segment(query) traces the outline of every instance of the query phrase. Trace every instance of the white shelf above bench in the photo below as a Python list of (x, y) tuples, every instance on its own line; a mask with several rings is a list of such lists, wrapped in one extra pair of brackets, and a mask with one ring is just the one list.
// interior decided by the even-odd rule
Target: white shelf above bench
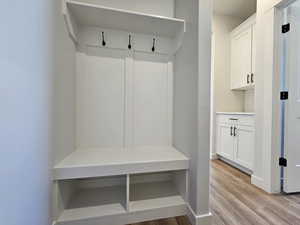
[(72, 153), (54, 167), (54, 180), (62, 180), (82, 178), (108, 176), (154, 172), (178, 170), (184, 170), (189, 168), (189, 159), (183, 154), (174, 148), (172, 147), (138, 147), (140, 148), (126, 149), (118, 148), (120, 149), (101, 149), (79, 150)]
[(109, 29), (126, 31), (130, 33), (138, 33), (166, 37), (177, 40), (179, 46), (185, 32), (185, 20), (154, 15), (113, 8), (97, 5), (79, 2), (72, 0), (63, 0), (63, 12), (67, 27), (71, 37), (76, 44), (78, 40), (77, 34), (79, 27), (83, 26), (94, 27), (99, 27), (105, 29)]

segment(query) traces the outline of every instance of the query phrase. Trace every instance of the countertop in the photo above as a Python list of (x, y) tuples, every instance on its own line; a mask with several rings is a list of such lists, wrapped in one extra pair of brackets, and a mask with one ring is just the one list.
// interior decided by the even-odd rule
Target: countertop
[(246, 115), (253, 116), (256, 114), (253, 112), (216, 112), (216, 114), (221, 115), (219, 114), (223, 115), (221, 114), (226, 115)]

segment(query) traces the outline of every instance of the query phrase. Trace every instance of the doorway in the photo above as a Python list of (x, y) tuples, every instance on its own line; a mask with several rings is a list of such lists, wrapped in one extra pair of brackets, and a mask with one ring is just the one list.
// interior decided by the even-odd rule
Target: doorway
[(300, 1), (297, 0), (282, 9), (280, 14), (281, 18), (282, 27), (280, 35), (281, 49), (281, 79), (280, 83), (281, 89), (281, 156), (280, 160), (281, 168), (281, 190), (286, 193), (291, 193), (300, 192), (300, 181), (299, 177), (300, 171), (300, 152), (299, 147), (300, 141), (299, 137), (300, 131), (300, 63), (299, 65), (300, 57)]
[(212, 44), (211, 93), (211, 159), (216, 160), (221, 160), (240, 170), (250, 175), (252, 174), (254, 156), (255, 130), (255, 109), (254, 105), (255, 81), (255, 63), (256, 5), (256, 0), (231, 0), (225, 3), (221, 0), (213, 0), (214, 7), (213, 20)]

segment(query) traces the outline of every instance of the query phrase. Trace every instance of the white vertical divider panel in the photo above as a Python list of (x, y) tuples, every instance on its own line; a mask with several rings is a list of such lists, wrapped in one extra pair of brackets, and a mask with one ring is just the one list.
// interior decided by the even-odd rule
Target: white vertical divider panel
[(171, 146), (173, 142), (173, 63), (174, 62), (170, 61), (168, 63), (168, 68), (167, 77), (168, 81), (167, 82), (168, 94), (167, 98), (168, 106), (168, 113), (167, 111), (168, 118), (167, 123), (168, 121), (168, 125), (167, 125), (169, 130), (168, 131), (168, 145)]
[(186, 175), (185, 179), (186, 185), (185, 183), (186, 187), (186, 192), (184, 198), (185, 201), (188, 202), (189, 202), (189, 198), (188, 200), (189, 196), (189, 170), (187, 170), (185, 171)]
[(188, 199), (188, 170), (183, 170), (181, 171), (174, 171), (173, 174), (173, 180), (174, 184), (176, 187), (178, 191), (182, 197), (187, 203)]
[(100, 50), (95, 48), (89, 48), (87, 54), (77, 53), (77, 66), (76, 89), (76, 132), (77, 140), (76, 147), (80, 149), (114, 147), (124, 147), (124, 90), (125, 82), (124, 78), (125, 64), (125, 58), (120, 54), (104, 49)]
[(134, 65), (132, 57), (126, 57), (125, 62), (125, 116), (124, 133), (125, 133), (124, 137), (125, 137), (124, 143), (126, 148), (132, 148), (133, 146), (133, 93), (134, 95), (133, 86), (133, 65)]
[(131, 175), (127, 174), (126, 181), (126, 209), (129, 213), (130, 209), (130, 176)]
[(167, 59), (163, 56), (154, 54), (143, 54), (137, 53), (134, 55), (133, 78), (133, 146), (169, 146), (172, 142), (172, 123), (173, 77), (172, 63), (169, 63)]

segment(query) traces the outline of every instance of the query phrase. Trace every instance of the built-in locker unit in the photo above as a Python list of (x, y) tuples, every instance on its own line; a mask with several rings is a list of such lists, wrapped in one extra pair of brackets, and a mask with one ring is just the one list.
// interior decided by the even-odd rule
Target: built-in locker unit
[(69, 36), (76, 46), (76, 61), (74, 90), (74, 130), (75, 138), (74, 149), (56, 162), (53, 169), (54, 189), (53, 212), (55, 225), (122, 225), (156, 219), (183, 215), (187, 214), (187, 206), (190, 159), (180, 150), (173, 147), (173, 117), (174, 113), (173, 100), (174, 56), (180, 47), (185, 33), (185, 20), (172, 17), (166, 17), (104, 6), (85, 1), (62, 0), (62, 13)]

